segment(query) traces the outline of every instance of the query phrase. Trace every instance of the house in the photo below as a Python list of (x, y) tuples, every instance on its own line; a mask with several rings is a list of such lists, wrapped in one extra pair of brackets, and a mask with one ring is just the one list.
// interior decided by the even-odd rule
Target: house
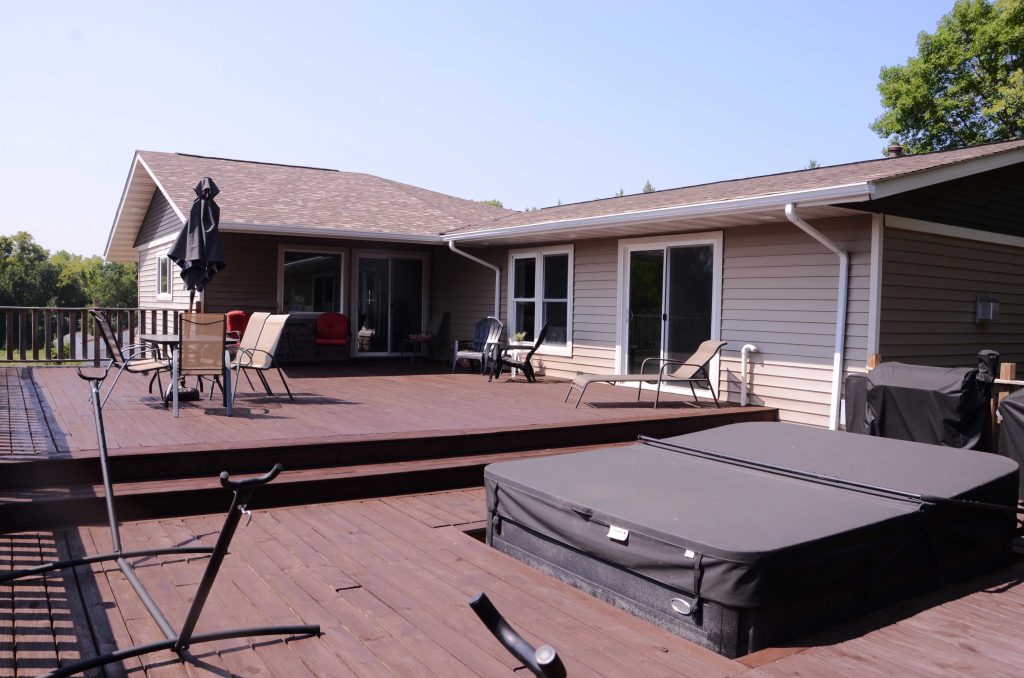
[(201, 175), (213, 176), (221, 187), (222, 229), (230, 262), (203, 296), (206, 309), (287, 310), (299, 316), (337, 308), (353, 317), (353, 332), (372, 330), (374, 341), (352, 344), (355, 355), (389, 355), (398, 350), (397, 341), (437, 308), (451, 313), (452, 334), (469, 337), (479, 316), (498, 313), (510, 333), (549, 325), (548, 340), (537, 355), (546, 374), (558, 377), (636, 369), (646, 356), (684, 357), (704, 338), (729, 341), (716, 368), (721, 392), (737, 402), (744, 355), (749, 360), (747, 384), (750, 402), (778, 407), (783, 420), (835, 428), (840, 423), (844, 375), (864, 370), (870, 353), (889, 360), (944, 366), (973, 364), (978, 349), (991, 347), (1013, 362), (1023, 359), (1024, 299), (1017, 277), (1024, 261), (1024, 143), (1018, 140), (930, 154), (894, 157), (519, 212), (498, 209), (365, 175), (173, 154), (137, 152), (107, 245), (107, 259), (140, 262), (140, 306), (181, 308), (187, 301), (163, 256), (192, 201), (191, 187)]

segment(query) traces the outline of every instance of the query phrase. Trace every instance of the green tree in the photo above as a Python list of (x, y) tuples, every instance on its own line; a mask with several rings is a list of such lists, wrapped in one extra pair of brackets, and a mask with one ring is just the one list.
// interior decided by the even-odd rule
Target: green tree
[(656, 190), (650, 181), (651, 180), (647, 180), (644, 184), (642, 190), (643, 193), (652, 193)]
[(877, 134), (903, 146), (907, 153), (917, 153), (954, 148), (1024, 136), (1024, 0), (957, 0), (952, 10), (940, 20), (935, 33), (920, 32), (917, 39), (918, 53), (904, 64), (882, 68), (878, 88), (885, 112), (870, 126)]
[(56, 301), (56, 289), (59, 272), (56, 267), (49, 259), (49, 252), (35, 242), (29, 233), (23, 231), (11, 236), (0, 236), (0, 306), (46, 306)]
[(816, 160), (812, 158), (813, 159), (810, 159), (805, 169), (815, 169), (821, 167), (820, 163)]
[(492, 199), (486, 200), (479, 201), (480, 203), (495, 206), (493, 207), (503, 208), (504, 206), (502, 201), (498, 199)]

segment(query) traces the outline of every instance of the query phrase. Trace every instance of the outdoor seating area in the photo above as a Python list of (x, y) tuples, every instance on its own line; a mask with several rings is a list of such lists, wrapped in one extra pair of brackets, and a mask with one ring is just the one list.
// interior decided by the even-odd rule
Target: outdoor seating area
[[(588, 387), (595, 383), (607, 383), (611, 384), (633, 382), (637, 382), (637, 401), (640, 401), (644, 383), (655, 380), (657, 385), (654, 406), (658, 408), (663, 384), (684, 383), (688, 385), (695, 402), (698, 400), (694, 385), (709, 389), (716, 406), (720, 403), (709, 375), (709, 364), (721, 351), (727, 342), (714, 340), (708, 340), (701, 343), (693, 354), (683, 361), (655, 358), (648, 358), (644, 360), (638, 373), (606, 375), (581, 374), (574, 378), (565, 398), (566, 403), (575, 388), (579, 391), (576, 407), (581, 403)], [(658, 368), (657, 374), (646, 371), (648, 363)]]

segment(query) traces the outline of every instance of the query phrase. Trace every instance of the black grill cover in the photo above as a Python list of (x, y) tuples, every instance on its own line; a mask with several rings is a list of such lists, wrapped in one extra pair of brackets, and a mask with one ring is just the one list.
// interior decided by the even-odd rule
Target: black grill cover
[(974, 449), (978, 448), (988, 416), (992, 384), (980, 379), (978, 368), (940, 368), (888, 362), (879, 365), (867, 374), (867, 425), (871, 435), (946, 446)]
[[(1019, 390), (1003, 398), (998, 407), (998, 411), (1002, 418), (1002, 423), (999, 430), (998, 452), (1024, 465), (1024, 390)], [(1019, 497), (1024, 498), (1024, 471), (1019, 476)]]

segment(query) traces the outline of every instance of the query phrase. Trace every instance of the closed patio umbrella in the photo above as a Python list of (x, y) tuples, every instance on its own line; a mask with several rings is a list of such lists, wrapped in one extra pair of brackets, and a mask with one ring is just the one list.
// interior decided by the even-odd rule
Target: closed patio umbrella
[(190, 294), (189, 312), (192, 311), (195, 292), (202, 291), (211, 278), (225, 266), (224, 255), (219, 232), (219, 207), (213, 199), (220, 191), (211, 177), (203, 177), (194, 188), (196, 195), (191, 208), (188, 219), (168, 253), (168, 257), (182, 269), (180, 274)]

